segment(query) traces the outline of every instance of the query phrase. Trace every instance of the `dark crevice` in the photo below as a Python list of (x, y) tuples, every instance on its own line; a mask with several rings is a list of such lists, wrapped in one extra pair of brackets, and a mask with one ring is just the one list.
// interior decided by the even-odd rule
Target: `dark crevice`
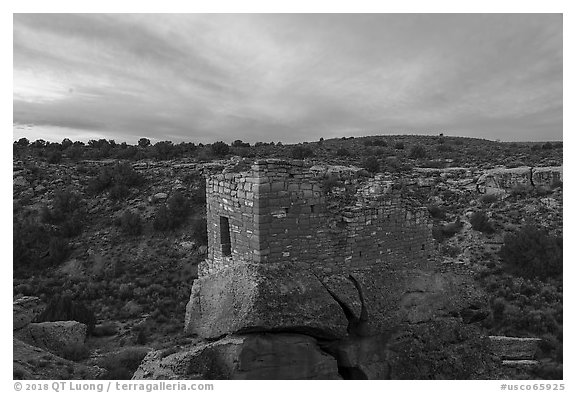
[(368, 380), (368, 376), (359, 368), (355, 367), (338, 367), (338, 372), (341, 377), (345, 380)]
[(369, 335), (368, 328), (369, 317), (368, 310), (365, 303), (364, 293), (360, 284), (351, 274), (347, 278), (353, 283), (358, 293), (361, 304), (361, 310), (360, 317), (356, 316), (351, 308), (343, 301), (317, 276), (316, 277), (335, 301), (340, 305), (348, 321), (348, 326), (347, 331), (350, 337), (364, 337)]

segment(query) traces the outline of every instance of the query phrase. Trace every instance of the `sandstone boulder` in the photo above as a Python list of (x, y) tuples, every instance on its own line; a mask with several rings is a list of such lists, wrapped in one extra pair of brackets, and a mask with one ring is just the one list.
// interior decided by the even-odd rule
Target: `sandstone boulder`
[(302, 268), (293, 263), (278, 263), (260, 264), (240, 263), (197, 279), (193, 284), (191, 297), (187, 307), (185, 322), (185, 332), (197, 334), (204, 338), (217, 338), (227, 334), (242, 332), (269, 331), (282, 331), (301, 332), (317, 337), (332, 338), (345, 336), (348, 322), (339, 305), (330, 295), (318, 278), (309, 270)]
[(17, 338), (33, 346), (43, 348), (55, 353), (62, 353), (68, 348), (84, 344), (86, 338), (87, 326), (79, 322), (73, 321), (58, 321), (54, 322), (31, 323), (14, 334)]
[(14, 300), (13, 305), (13, 330), (21, 329), (33, 321), (36, 317), (42, 313), (45, 308), (45, 304), (37, 297), (30, 296), (26, 296)]
[(270, 379), (276, 380), (289, 379), (339, 379), (337, 362), (334, 358), (320, 350), (315, 339), (309, 336), (297, 334), (249, 334), (251, 335), (230, 336), (212, 343), (202, 343), (163, 357), (163, 351), (155, 351), (148, 354), (134, 375), (133, 379)]

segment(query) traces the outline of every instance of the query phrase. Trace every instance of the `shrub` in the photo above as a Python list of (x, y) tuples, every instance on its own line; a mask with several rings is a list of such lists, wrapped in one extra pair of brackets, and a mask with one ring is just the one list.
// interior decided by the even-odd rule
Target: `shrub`
[(159, 207), (156, 213), (153, 224), (154, 229), (161, 231), (173, 230), (182, 225), (186, 220), (190, 212), (190, 201), (179, 192), (177, 192), (167, 200), (167, 204)]
[(43, 312), (37, 317), (36, 322), (42, 322), (65, 321), (71, 320), (83, 323), (87, 325), (89, 334), (93, 331), (96, 319), (94, 313), (80, 303), (72, 300), (71, 295), (65, 293), (65, 295), (52, 298)]
[(435, 148), (440, 152), (450, 152), (454, 151), (453, 147), (451, 145), (445, 144), (440, 144)]
[(222, 157), (227, 155), (229, 152), (229, 147), (226, 143), (222, 141), (214, 142), (211, 146), (211, 150), (214, 155), (218, 157)]
[(432, 232), (433, 237), (438, 241), (442, 242), (447, 239), (452, 237), (462, 229), (463, 223), (459, 221), (437, 227), (433, 227)]
[(67, 190), (62, 191), (57, 191), (52, 202), (52, 207), (43, 206), (40, 211), (40, 220), (51, 225), (57, 225), (59, 229), (59, 235), (66, 237), (73, 237), (79, 235), (82, 230), (84, 218), (83, 203), (79, 194)]
[(150, 140), (147, 138), (140, 138), (138, 142), (138, 146), (145, 148), (149, 146), (150, 144)]
[(68, 246), (68, 242), (64, 239), (57, 237), (51, 237), (49, 244), (49, 258), (50, 264), (55, 265), (59, 264), (65, 260), (69, 253)]
[(445, 219), (446, 215), (446, 213), (445, 209), (437, 205), (428, 205), (428, 210), (432, 218), (439, 219)]
[(398, 150), (402, 150), (406, 147), (405, 146), (403, 142), (397, 142), (394, 144), (394, 148)]
[(291, 154), (294, 159), (306, 159), (304, 158), (312, 157), (314, 154), (311, 148), (299, 145), (292, 147)]
[(505, 236), (503, 245), (500, 251), (500, 254), (505, 264), (521, 275), (529, 277), (539, 277), (543, 278), (561, 275), (563, 270), (563, 257), (562, 238), (550, 236), (547, 232), (532, 225), (527, 225), (514, 234)]
[(365, 159), (362, 162), (361, 166), (371, 173), (376, 173), (378, 172), (380, 168), (380, 164), (378, 160), (375, 156), (370, 156)]
[(483, 194), (479, 199), (480, 202), (485, 205), (489, 205), (498, 201), (498, 196), (493, 194)]
[(92, 179), (88, 185), (88, 192), (94, 194), (98, 194), (108, 189), (112, 189), (110, 195), (112, 199), (120, 199), (125, 198), (128, 194), (128, 189), (131, 187), (136, 187), (140, 185), (144, 182), (143, 176), (135, 171), (130, 163), (118, 163), (113, 167), (103, 167), (95, 178)]
[(122, 184), (114, 184), (110, 189), (109, 193), (110, 199), (115, 200), (115, 201), (124, 199), (128, 196), (130, 192), (128, 187), (126, 185)]
[(88, 347), (84, 344), (72, 344), (64, 348), (63, 348), (60, 354), (65, 359), (73, 361), (78, 361), (86, 359), (90, 356), (90, 351)]
[(387, 146), (387, 142), (385, 140), (381, 139), (375, 139), (372, 144), (375, 146), (385, 147)]
[(117, 325), (113, 322), (106, 322), (100, 325), (96, 325), (93, 330), (92, 335), (96, 337), (100, 337), (113, 336), (117, 334), (118, 333), (118, 329)]
[(13, 268), (16, 276), (20, 276), (26, 272), (26, 268), (31, 267), (41, 267), (41, 256), (45, 254), (48, 249), (51, 236), (50, 232), (47, 227), (34, 221), (30, 217), (23, 220), (15, 220), (13, 223)]
[(440, 248), (440, 251), (442, 255), (454, 258), (459, 255), (461, 251), (459, 247), (446, 244), (442, 244)]
[(142, 220), (139, 214), (135, 212), (129, 211), (125, 211), (122, 215), (120, 219), (120, 225), (122, 232), (128, 235), (135, 236), (140, 235), (142, 231)]
[(173, 227), (170, 214), (166, 205), (161, 205), (157, 210), (154, 218), (153, 225), (153, 229), (160, 231), (166, 231), (172, 229)]
[(322, 183), (322, 189), (323, 189), (325, 193), (330, 193), (334, 190), (333, 189), (338, 187), (342, 187), (342, 183), (340, 181), (336, 176), (332, 175), (328, 175), (323, 178)]
[(72, 219), (74, 214), (79, 210), (82, 204), (81, 198), (78, 194), (65, 189), (64, 191), (57, 191), (52, 202), (52, 208), (48, 209), (45, 205), (42, 209), (40, 213), (42, 221), (54, 225), (59, 224), (67, 220)]
[(50, 151), (47, 156), (47, 160), (49, 164), (56, 164), (60, 163), (62, 159), (62, 155), (60, 151)]
[(205, 218), (200, 219), (194, 219), (192, 226), (192, 235), (194, 240), (199, 244), (204, 245), (208, 244), (207, 226), (207, 222)]
[(349, 151), (347, 149), (343, 148), (339, 148), (337, 151), (337, 156), (344, 157), (350, 156), (351, 155)]
[(416, 159), (425, 158), (427, 154), (425, 148), (421, 145), (416, 145), (411, 148), (409, 155), (410, 158)]
[(482, 232), (488, 234), (494, 233), (494, 229), (490, 221), (487, 216), (484, 212), (479, 211), (473, 213), (470, 218), (470, 222), (474, 230)]

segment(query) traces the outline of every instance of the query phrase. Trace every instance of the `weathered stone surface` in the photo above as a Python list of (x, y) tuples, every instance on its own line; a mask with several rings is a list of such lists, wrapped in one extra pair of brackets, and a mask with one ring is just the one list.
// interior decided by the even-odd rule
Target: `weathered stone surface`
[(53, 322), (31, 323), (19, 331), (15, 332), (15, 336), (19, 339), (31, 345), (43, 348), (56, 353), (61, 353), (67, 348), (77, 345), (82, 345), (86, 339), (87, 325), (74, 321), (57, 321)]
[(337, 360), (340, 373), (345, 379), (359, 379), (380, 380), (389, 378), (390, 368), (388, 356), (389, 355), (388, 344), (389, 337), (386, 333), (381, 335), (366, 337), (353, 337), (342, 340), (332, 344), (331, 348), (326, 350), (334, 355)]
[(535, 186), (549, 186), (563, 181), (563, 166), (559, 166), (557, 167), (539, 167), (533, 168), (532, 177), (532, 181)]
[(16, 187), (29, 187), (30, 184), (24, 177), (20, 176), (13, 179), (13, 186)]
[(152, 198), (154, 203), (155, 202), (165, 200), (169, 197), (168, 196), (166, 193), (160, 192), (155, 194), (154, 194)]
[(314, 336), (331, 338), (345, 336), (348, 322), (340, 307), (310, 270), (299, 268), (297, 264), (287, 263), (254, 264), (246, 263), (239, 263), (233, 266), (195, 280), (185, 319), (185, 331), (206, 338), (216, 338), (226, 334), (253, 331), (278, 331), (305, 332)]
[(497, 168), (487, 171), (478, 178), (477, 185), (478, 189), (481, 193), (496, 194), (505, 192), (515, 186), (532, 186), (532, 168), (528, 167), (519, 167), (517, 168)]
[(524, 338), (501, 336), (489, 336), (492, 349), (495, 354), (503, 359), (512, 360), (528, 360), (533, 359), (536, 353), (538, 346), (541, 341), (539, 338)]
[[(443, 317), (460, 315), (461, 311), (468, 308), (472, 305), (482, 308), (486, 305), (484, 294), (476, 289), (472, 278), (463, 274), (434, 272), (427, 269), (425, 265), (408, 266), (404, 269), (394, 268), (384, 269), (378, 266), (351, 271), (352, 275), (357, 279), (363, 291), (368, 315), (368, 334), (376, 335), (405, 324), (428, 322)], [(326, 277), (325, 282), (332, 292), (358, 316), (360, 307), (359, 296), (355, 287), (346, 282), (341, 275)]]
[(39, 298), (30, 296), (26, 296), (14, 300), (13, 305), (13, 330), (21, 329), (22, 328), (30, 323), (44, 310), (45, 306)]
[(40, 348), (33, 346), (14, 338), (13, 341), (13, 379), (36, 380), (65, 380), (74, 379), (93, 380), (102, 378), (105, 374), (105, 370), (94, 366), (87, 366), (70, 361), (55, 355)]
[(296, 334), (251, 334), (239, 336), (229, 336), (216, 342), (199, 344), (163, 357), (163, 351), (155, 351), (148, 354), (134, 375), (133, 379), (272, 379), (339, 379), (336, 360), (319, 349), (315, 339), (308, 336)]

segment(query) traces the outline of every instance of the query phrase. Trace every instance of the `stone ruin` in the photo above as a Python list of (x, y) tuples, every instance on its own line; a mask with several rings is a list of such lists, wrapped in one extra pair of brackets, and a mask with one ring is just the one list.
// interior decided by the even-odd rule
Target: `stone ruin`
[(244, 262), (264, 263), (285, 262), (303, 263), (314, 269), (322, 272), (347, 274), (351, 269), (377, 265), (395, 264), (414, 259), (421, 260), (429, 257), (433, 247), (427, 208), (411, 206), (393, 190), (391, 182), (371, 182), (355, 196), (353, 203), (342, 205), (343, 196), (328, 189), (327, 178), (345, 178), (347, 173), (341, 170), (328, 173), (317, 167), (306, 169), (301, 162), (289, 162), (277, 160), (258, 161), (246, 172), (221, 174), (208, 179), (207, 186), (208, 258), (203, 266), (203, 274), (211, 274), (225, 267)]
[(440, 296), (431, 297), (424, 303), (414, 300), (440, 289), (445, 291), (461, 284), (461, 280), (434, 275), (430, 258), (436, 246), (432, 236), (427, 209), (401, 196), (394, 183), (381, 178), (366, 179), (358, 168), (305, 167), (301, 161), (268, 160), (256, 161), (247, 171), (216, 174), (207, 179), (208, 258), (199, 265), (199, 278), (195, 281), (187, 311), (185, 330), (205, 338), (214, 338), (238, 332), (280, 330), (304, 332), (315, 336), (332, 338), (346, 336), (351, 318), (342, 307), (350, 309), (357, 318), (363, 306), (370, 310), (369, 331), (376, 333), (389, 329), (402, 321), (416, 322), (432, 318), (439, 311), (429, 305), (430, 301), (444, 303)]
[[(325, 379), (360, 376), (364, 378), (383, 379), (391, 376), (387, 358), (387, 345), (392, 336), (406, 332), (406, 327), (443, 318), (452, 319), (473, 303), (473, 311), (483, 300), (468, 276), (440, 268), (434, 261), (435, 244), (426, 208), (403, 196), (397, 184), (381, 175), (371, 179), (361, 168), (348, 167), (306, 166), (303, 162), (266, 159), (242, 168), (226, 171), (207, 177), (208, 258), (199, 265), (199, 277), (194, 282), (186, 311), (185, 332), (205, 341), (186, 353), (166, 358), (151, 356), (141, 367), (137, 378), (191, 378), (192, 374), (210, 378)], [(175, 362), (212, 362), (214, 357), (218, 358), (216, 370), (198, 370), (188, 364), (188, 374), (174, 376)], [(310, 366), (300, 367), (312, 359), (316, 359)]]

